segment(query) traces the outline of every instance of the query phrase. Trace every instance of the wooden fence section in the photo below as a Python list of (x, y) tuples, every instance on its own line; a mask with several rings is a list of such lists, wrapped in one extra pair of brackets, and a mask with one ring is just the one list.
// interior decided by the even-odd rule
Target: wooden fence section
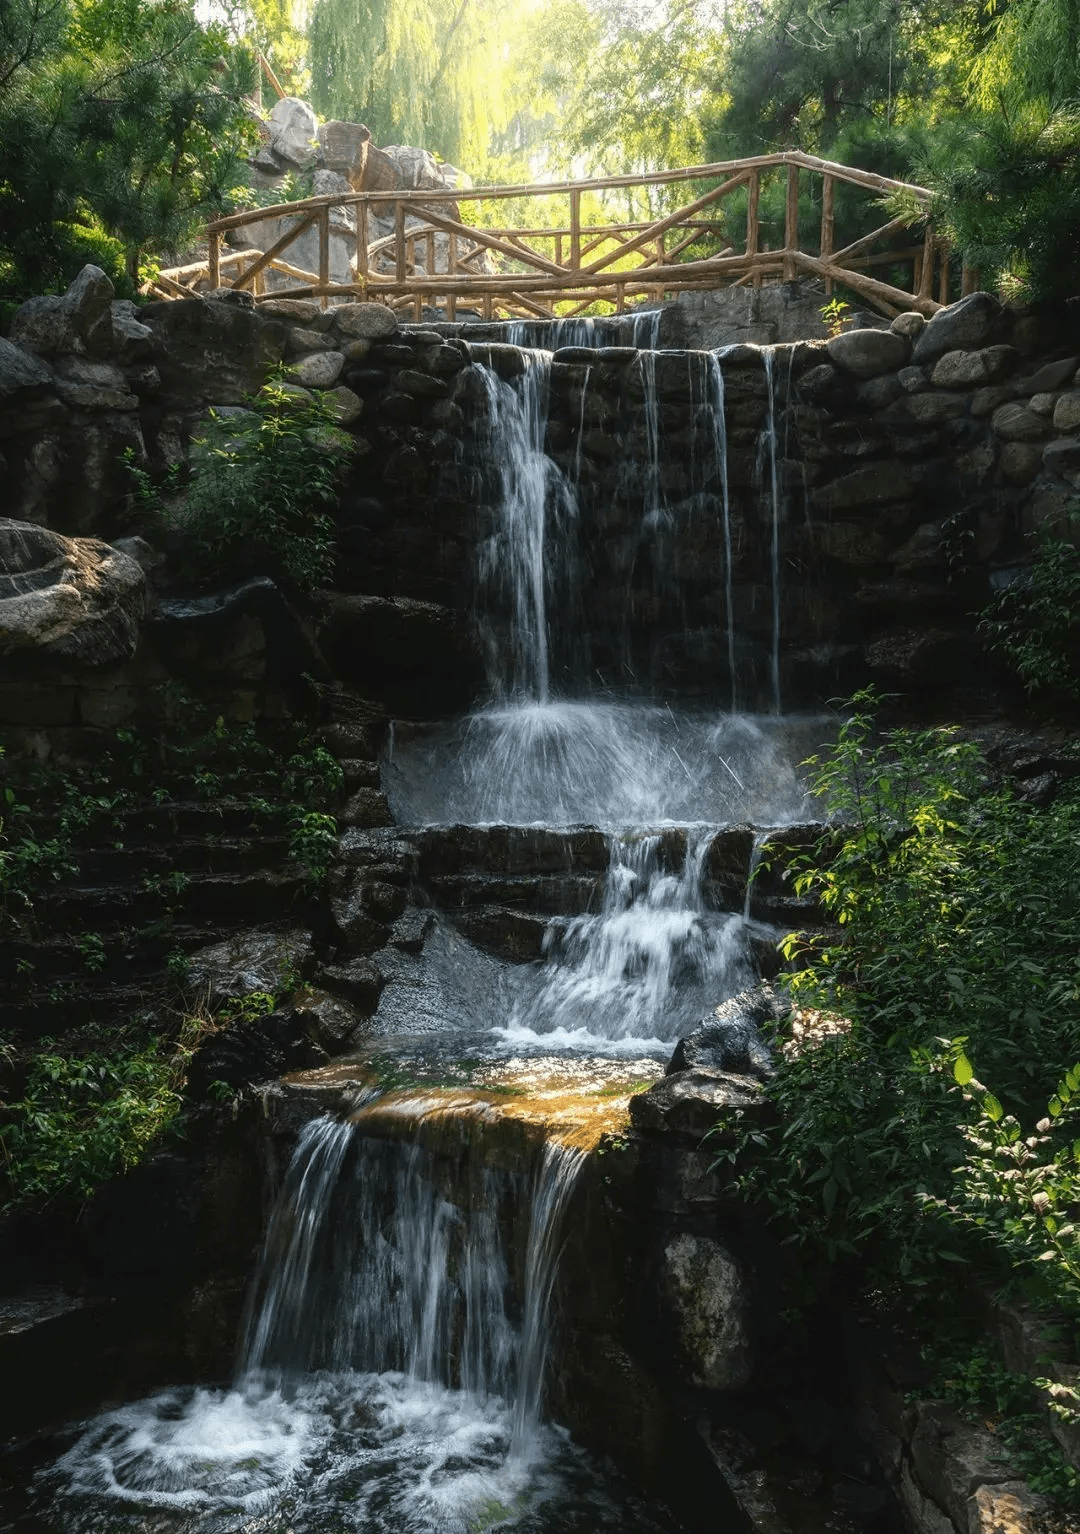
[[(628, 300), (658, 300), (681, 291), (789, 280), (803, 274), (822, 278), (829, 294), (838, 283), (889, 317), (911, 308), (929, 316), (950, 298), (950, 251), (929, 220), (927, 189), (791, 151), (710, 165), (588, 181), (458, 190), (374, 191), (323, 196), (235, 214), (209, 224), (207, 260), (162, 272), (153, 286), (161, 297), (178, 297), (223, 284), (252, 290), (256, 299), (278, 296), (379, 300), (421, 319), (425, 305), (438, 306), (452, 320), (463, 310), (485, 317), (573, 315), (603, 300), (622, 313)], [(670, 213), (651, 221), (582, 223), (582, 194), (703, 182), (709, 189)], [(878, 199), (901, 192), (909, 208), (842, 249), (835, 249), (836, 184), (847, 183)], [(480, 227), (463, 221), (462, 205), (523, 199), (557, 199), (554, 225)], [(761, 192), (765, 177), (786, 176), (784, 246), (769, 250), (762, 241)], [(265, 249), (222, 250), (223, 238), (269, 219), (288, 221), (284, 233)], [(803, 178), (820, 179), (820, 222), (806, 250), (800, 246), (800, 194), (808, 187)], [(745, 188), (745, 236), (736, 249), (722, 203)], [(285, 252), (314, 229), (317, 271), (286, 261)], [(350, 244), (345, 279), (332, 276), (332, 237)], [(695, 255), (691, 248), (706, 241), (720, 247), (715, 254)], [(960, 291), (973, 291), (978, 279), (964, 268)], [(890, 282), (870, 273), (885, 268)]]

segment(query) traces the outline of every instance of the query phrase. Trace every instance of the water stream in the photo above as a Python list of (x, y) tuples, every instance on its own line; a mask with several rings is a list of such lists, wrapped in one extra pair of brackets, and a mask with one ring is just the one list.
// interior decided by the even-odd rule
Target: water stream
[[(559, 1255), (583, 1153), (559, 1134), (536, 1140), (528, 1168), (511, 1171), (474, 1156), (449, 1163), (430, 1134), (421, 1100), (413, 1142), (379, 1128), (377, 1102), (345, 1122), (321, 1117), (304, 1128), (271, 1218), (251, 1290), (236, 1373), (230, 1388), (173, 1390), (96, 1418), (38, 1485), (52, 1524), (66, 1534), (332, 1534), (475, 1534), (494, 1527), (529, 1534), (672, 1534), (678, 1526), (593, 1467), (562, 1430), (544, 1421), (544, 1383)], [(763, 352), (769, 399), (761, 449), (762, 492), (771, 498), (771, 718), (738, 713), (730, 499), (722, 356), (707, 355), (690, 378), (707, 412), (711, 456), (701, 475), (717, 487), (723, 565), (714, 572), (722, 599), (732, 710), (675, 710), (663, 703), (556, 687), (569, 674), (583, 605), (575, 486), (545, 453), (551, 353), (532, 350), (513, 385), (479, 367), (486, 404), (485, 449), (498, 500), (495, 526), (479, 552), (480, 606), (502, 607), (504, 628), (488, 624), (491, 701), (469, 718), (420, 727), (398, 722), (381, 771), (398, 825), (597, 827), (608, 837), (609, 861), (597, 904), (549, 923), (538, 963), (507, 965), (478, 952), (440, 918), (419, 953), (386, 950), (385, 991), (372, 1027), (383, 1037), (428, 1031), (499, 1057), (668, 1057), (673, 1041), (753, 978), (748, 904), (720, 910), (709, 888), (709, 855), (720, 827), (762, 827), (806, 818), (805, 790), (795, 763), (820, 742), (821, 722), (780, 718), (780, 496), (773, 354)], [(645, 394), (644, 521), (668, 517), (655, 351), (638, 359)], [(612, 333), (583, 318), (545, 330), (545, 345), (600, 345)], [(656, 346), (658, 313), (623, 317), (620, 336)], [(586, 401), (582, 398), (574, 482), (580, 481)], [(523, 321), (513, 339), (535, 339)]]

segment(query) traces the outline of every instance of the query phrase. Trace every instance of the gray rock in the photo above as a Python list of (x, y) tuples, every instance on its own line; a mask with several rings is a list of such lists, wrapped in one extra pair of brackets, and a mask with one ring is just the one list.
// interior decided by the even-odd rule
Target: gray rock
[(396, 313), (387, 306), (377, 303), (342, 304), (332, 311), (333, 325), (339, 334), (351, 338), (372, 341), (395, 334), (398, 328)]
[(962, 394), (936, 393), (927, 391), (912, 394), (897, 402), (881, 415), (881, 421), (885, 424), (906, 424), (920, 426), (931, 426), (964, 415), (968, 409), (968, 398)]
[(890, 551), (890, 541), (884, 530), (871, 521), (863, 522), (819, 522), (814, 528), (814, 538), (819, 548), (827, 557), (852, 568), (870, 568), (885, 562)]
[(685, 1070), (709, 1069), (764, 1079), (771, 1077), (774, 1069), (770, 1052), (759, 1034), (761, 1026), (778, 1018), (781, 1010), (776, 994), (766, 981), (717, 1006), (714, 1012), (703, 1018), (693, 1032), (679, 1040), (665, 1070), (666, 1076)]
[(929, 386), (929, 376), (928, 369), (912, 365), (899, 370), (898, 380), (904, 392), (910, 394), (922, 392)]
[(980, 1485), (968, 1502), (968, 1520), (965, 1534), (1034, 1534), (1041, 1517), (1048, 1509), (1049, 1504), (1045, 1498), (1033, 1492), (1025, 1481), (1017, 1481)]
[(342, 1053), (352, 1043), (361, 1018), (357, 1009), (349, 1002), (326, 992), (304, 990), (294, 1004), (295, 1015), (310, 1038), (331, 1056)]
[(637, 1129), (699, 1140), (716, 1126), (721, 1117), (736, 1112), (760, 1116), (766, 1106), (760, 1083), (753, 1078), (704, 1068), (673, 1073), (665, 1077), (646, 1092), (632, 1096), (629, 1105), (631, 1121)]
[(1012, 370), (1019, 358), (1015, 349), (1006, 345), (998, 345), (975, 351), (951, 351), (940, 357), (933, 368), (931, 382), (935, 387), (957, 388), (994, 383), (1005, 377)]
[(348, 426), (360, 418), (363, 412), (363, 400), (345, 385), (339, 385), (326, 392), (325, 398), (334, 402), (337, 424), (341, 426)]
[(138, 408), (138, 397), (130, 391), (127, 379), (120, 368), (111, 363), (73, 356), (59, 358), (56, 363), (56, 391), (66, 405), (76, 410), (133, 410)]
[(912, 464), (906, 460), (891, 459), (879, 461), (845, 475), (813, 493), (814, 504), (824, 509), (833, 511), (865, 509), (909, 498), (917, 488)]
[(1003, 307), (993, 295), (979, 292), (971, 295), (937, 312), (925, 326), (915, 341), (912, 360), (919, 365), (935, 361), (947, 352), (985, 347), (994, 341), (1002, 320)]
[(85, 356), (104, 356), (110, 352), (113, 342), (111, 305), (114, 295), (113, 285), (105, 273), (96, 266), (86, 265), (63, 296), (37, 296), (23, 304), (13, 316), (9, 329), (9, 340), (46, 358), (68, 353)]
[(0, 408), (16, 408), (27, 400), (38, 397), (52, 387), (53, 377), (51, 369), (34, 353), (19, 346), (4, 338), (0, 338)]
[(1033, 481), (1041, 470), (1044, 450), (1039, 443), (1006, 442), (1003, 447), (1000, 462), (1002, 475), (1008, 484), (1025, 485)]
[(659, 1288), (663, 1316), (672, 1338), (677, 1373), (684, 1384), (708, 1390), (733, 1391), (748, 1384), (753, 1370), (753, 1347), (750, 1313), (750, 1286), (733, 1257), (717, 1241), (682, 1230), (664, 1248), (659, 1275)]
[(123, 366), (130, 366), (149, 360), (153, 354), (153, 330), (138, 319), (135, 304), (130, 300), (114, 300), (111, 305), (113, 343), (116, 360)]
[(944, 562), (943, 533), (941, 521), (920, 524), (905, 543), (892, 555), (892, 562), (896, 570), (904, 573), (916, 570), (943, 566)]
[(893, 332), (912, 340), (918, 337), (924, 328), (926, 323), (925, 317), (917, 311), (911, 311), (897, 315), (893, 320), (890, 327)]
[(862, 329), (845, 332), (829, 341), (826, 348), (830, 360), (839, 367), (864, 380), (886, 373), (895, 372), (909, 360), (909, 345), (906, 338), (891, 331)]
[(1000, 405), (993, 413), (990, 425), (995, 434), (1006, 441), (1036, 441), (1048, 436), (1048, 423), (1045, 418), (1035, 413), (1023, 402), (1015, 401)]
[(174, 398), (185, 413), (210, 404), (242, 404), (261, 387), (268, 369), (283, 358), (285, 326), (277, 322), (264, 320), (258, 312), (200, 298), (148, 304), (141, 312), (143, 321), (153, 329), (155, 337), (155, 359), (161, 375), (163, 390)]
[(1025, 394), (1032, 394), (1060, 389), (1069, 383), (1080, 359), (1075, 356), (1070, 356), (1046, 364), (1031, 375), (1017, 381), (1017, 390)]
[(294, 97), (284, 97), (276, 103), (269, 116), (269, 127), (271, 135), (271, 151), (277, 159), (300, 170), (306, 169), (315, 163), (318, 124), (314, 111), (306, 102)]
[(318, 389), (330, 389), (336, 384), (344, 363), (341, 353), (336, 351), (328, 351), (317, 353), (310, 353), (291, 365), (288, 371), (290, 380), (305, 388)]
[(334, 341), (323, 331), (313, 328), (294, 326), (288, 331), (287, 346), (290, 355), (301, 356), (315, 352), (334, 350)]
[(1055, 430), (1064, 433), (1075, 432), (1080, 426), (1080, 391), (1073, 390), (1060, 395), (1054, 407), (1052, 422)]
[(1047, 418), (1052, 417), (1058, 397), (1057, 393), (1047, 392), (1034, 394), (1028, 402), (1028, 408), (1035, 414)]
[(272, 297), (259, 301), (258, 311), (261, 316), (285, 321), (293, 325), (324, 332), (330, 328), (335, 312), (329, 309), (323, 310), (317, 300)]
[(1042, 458), (1043, 465), (1047, 472), (1061, 478), (1066, 478), (1073, 482), (1080, 471), (1080, 435), (1058, 439), (1048, 444), (1043, 451)]
[(34, 656), (79, 667), (95, 667), (133, 656), (136, 647), (140, 621), (146, 606), (146, 576), (139, 563), (96, 539), (68, 538), (33, 524), (4, 519), (0, 521), (0, 655)]
[(199, 949), (191, 955), (185, 985), (188, 995), (195, 1001), (202, 1001), (214, 1009), (227, 1000), (241, 998), (255, 992), (264, 992), (276, 996), (285, 989), (294, 989), (301, 971), (310, 964), (313, 954), (311, 933), (302, 929), (277, 930), (256, 929), (239, 932), (222, 942)]
[(999, 1438), (985, 1429), (965, 1422), (952, 1407), (937, 1402), (922, 1402), (918, 1407), (918, 1420), (911, 1441), (912, 1462), (919, 1481), (940, 1508), (947, 1512), (958, 1530), (968, 1529), (969, 1501), (981, 1487), (1017, 1480), (1016, 1470)]

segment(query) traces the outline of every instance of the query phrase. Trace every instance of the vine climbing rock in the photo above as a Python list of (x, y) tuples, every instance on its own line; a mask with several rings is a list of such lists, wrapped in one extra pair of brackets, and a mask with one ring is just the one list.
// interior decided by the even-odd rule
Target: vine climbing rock
[(31, 523), (2, 519), (0, 523), (0, 661), (16, 655), (21, 667), (29, 656), (78, 668), (95, 667), (130, 658), (135, 652), (147, 591), (145, 572), (134, 558), (95, 539), (67, 537)]

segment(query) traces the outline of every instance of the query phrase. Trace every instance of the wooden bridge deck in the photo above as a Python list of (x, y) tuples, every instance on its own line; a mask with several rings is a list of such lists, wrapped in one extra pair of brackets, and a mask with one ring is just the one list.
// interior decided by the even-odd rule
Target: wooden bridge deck
[[(951, 250), (932, 228), (927, 189), (789, 150), (723, 163), (587, 181), (453, 190), (365, 191), (316, 197), (233, 214), (208, 225), (206, 260), (163, 271), (147, 289), (161, 297), (178, 298), (224, 285), (252, 291), (257, 301), (272, 296), (378, 300), (421, 319), (425, 305), (437, 306), (452, 320), (463, 310), (486, 317), (573, 315), (602, 301), (621, 313), (629, 301), (656, 300), (688, 290), (751, 285), (808, 275), (823, 279), (828, 294), (838, 283), (889, 317), (910, 309), (930, 315), (950, 299)], [(703, 183), (707, 190), (673, 211), (651, 221), (588, 223), (582, 219), (583, 194)], [(846, 182), (878, 200), (901, 193), (904, 211), (840, 250), (834, 249), (836, 184)], [(485, 220), (497, 204), (524, 198), (551, 205), (552, 224), (484, 227), (465, 221), (462, 206), (485, 204)], [(763, 180), (778, 175), (786, 179), (783, 247), (763, 247), (760, 202)], [(803, 178), (820, 180), (820, 216), (809, 240), (800, 241), (800, 193), (807, 187)], [(225, 238), (249, 240), (267, 220), (286, 220), (286, 229), (266, 248), (222, 249)], [(745, 236), (735, 248), (723, 200), (745, 191)], [(313, 229), (317, 271), (286, 260), (289, 248)], [(341, 243), (346, 228), (350, 245), (347, 281), (332, 277), (332, 237)], [(974, 291), (978, 278), (964, 267), (960, 292)], [(701, 243), (711, 243), (716, 254), (694, 254)], [(891, 281), (869, 274), (884, 267)]]

